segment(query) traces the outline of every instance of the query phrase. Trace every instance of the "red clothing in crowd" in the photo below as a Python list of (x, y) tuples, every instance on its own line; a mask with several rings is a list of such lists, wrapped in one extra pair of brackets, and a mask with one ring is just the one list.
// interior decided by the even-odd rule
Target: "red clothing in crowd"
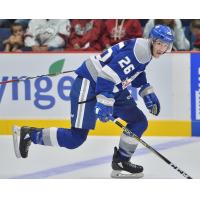
[(102, 28), (102, 20), (79, 19), (75, 19), (71, 21), (71, 26), (72, 26), (70, 38), (69, 45), (67, 49), (80, 50), (102, 50), (99, 40), (101, 34)]
[(194, 49), (200, 49), (200, 35), (198, 35), (197, 34), (196, 39), (194, 43)]
[(131, 19), (126, 19), (128, 20), (122, 19), (124, 20), (114, 19), (109, 19), (111, 20), (106, 20), (105, 25), (105, 30), (103, 34), (102, 39), (103, 48), (106, 48), (122, 41), (133, 38), (142, 37), (142, 28), (140, 23), (139, 20)]

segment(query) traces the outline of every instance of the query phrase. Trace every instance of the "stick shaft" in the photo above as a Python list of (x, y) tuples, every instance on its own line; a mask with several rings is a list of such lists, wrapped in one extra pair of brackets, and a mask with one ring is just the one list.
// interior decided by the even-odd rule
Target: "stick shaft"
[(49, 76), (56, 76), (62, 74), (73, 72), (76, 70), (71, 70), (69, 71), (65, 71), (57, 73), (51, 74), (49, 74), (39, 75), (31, 77), (27, 77), (19, 79), (8, 80), (6, 81), (0, 82), (0, 85), (10, 83), (24, 81), (32, 79), (44, 77)]

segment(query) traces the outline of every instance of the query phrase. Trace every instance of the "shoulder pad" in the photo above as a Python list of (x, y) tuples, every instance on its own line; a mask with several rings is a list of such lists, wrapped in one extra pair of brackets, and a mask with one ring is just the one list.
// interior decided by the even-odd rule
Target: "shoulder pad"
[(152, 56), (150, 47), (150, 43), (148, 39), (138, 38), (135, 43), (133, 50), (134, 55), (139, 63), (143, 64), (147, 63), (151, 60)]

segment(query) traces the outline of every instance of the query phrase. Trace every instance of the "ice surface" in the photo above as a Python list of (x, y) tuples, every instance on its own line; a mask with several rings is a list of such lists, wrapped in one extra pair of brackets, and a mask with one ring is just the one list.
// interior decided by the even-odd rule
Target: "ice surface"
[[(111, 168), (111, 162), (114, 146), (118, 145), (119, 137), (101, 137), (89, 136), (86, 142), (80, 147), (74, 150), (70, 150), (63, 148), (41, 146), (39, 145), (31, 145), (29, 156), (27, 159), (17, 159), (14, 154), (12, 136), (0, 136), (0, 178), (51, 178), (56, 179), (79, 178), (110, 178)], [(200, 138), (196, 137), (144, 137), (143, 139), (171, 161), (184, 171), (194, 178), (200, 178), (200, 158), (199, 154), (200, 150)], [(140, 144), (131, 161), (144, 167), (144, 179), (182, 179), (184, 177), (158, 157)]]

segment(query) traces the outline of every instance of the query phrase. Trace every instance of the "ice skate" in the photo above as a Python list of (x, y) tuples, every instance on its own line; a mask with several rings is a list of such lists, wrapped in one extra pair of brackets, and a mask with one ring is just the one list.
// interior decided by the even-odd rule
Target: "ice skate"
[(28, 156), (29, 146), (30, 148), (31, 142), (30, 135), (33, 131), (37, 131), (41, 130), (41, 129), (25, 126), (21, 127), (15, 126), (13, 128), (13, 138), (14, 148), (15, 154), (17, 158), (27, 158)]
[(142, 178), (144, 176), (142, 172), (143, 172), (143, 167), (138, 165), (132, 164), (129, 160), (127, 161), (121, 161), (119, 157), (119, 153), (116, 147), (114, 149), (114, 153), (112, 162), (112, 166), (113, 172), (112, 170), (111, 177), (114, 178)]

